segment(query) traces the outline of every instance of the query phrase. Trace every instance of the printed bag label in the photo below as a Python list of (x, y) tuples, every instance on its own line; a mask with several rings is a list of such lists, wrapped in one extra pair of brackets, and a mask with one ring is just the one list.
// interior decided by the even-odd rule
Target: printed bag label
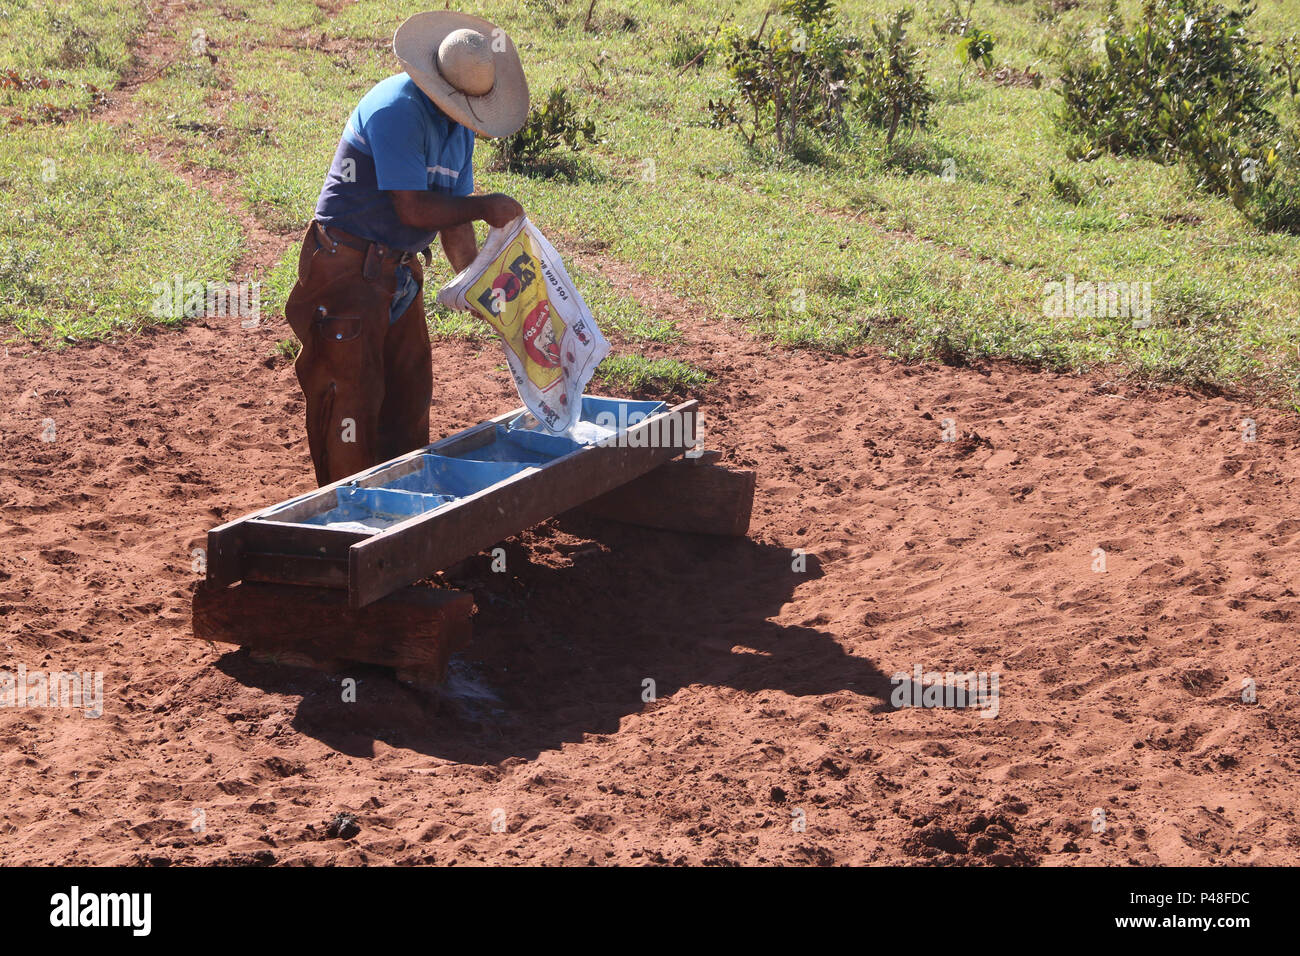
[(592, 374), (610, 349), (553, 247), (524, 216), (500, 229), (492, 229), (473, 264), (440, 290), (436, 300), (446, 307), (474, 312), (491, 325), (500, 338), (523, 405), (551, 432), (565, 432), (580, 415), (582, 393)]

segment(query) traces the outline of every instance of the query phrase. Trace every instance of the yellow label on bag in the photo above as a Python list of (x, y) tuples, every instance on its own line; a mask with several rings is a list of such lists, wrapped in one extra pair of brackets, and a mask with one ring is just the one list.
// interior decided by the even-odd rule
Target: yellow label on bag
[(541, 391), (545, 391), (562, 378), (560, 346), (565, 330), (563, 320), (553, 312), (540, 272), (539, 259), (527, 232), (522, 230), (466, 292), (466, 300), (472, 309), (496, 329), (506, 345), (519, 360), (529, 380)]

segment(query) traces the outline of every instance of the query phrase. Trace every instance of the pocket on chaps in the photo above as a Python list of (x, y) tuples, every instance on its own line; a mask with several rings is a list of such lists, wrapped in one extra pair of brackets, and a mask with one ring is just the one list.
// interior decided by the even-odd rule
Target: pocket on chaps
[(361, 333), (364, 327), (363, 317), (356, 314), (330, 314), (324, 306), (316, 308), (314, 326), (317, 332), (326, 340), (332, 342), (344, 342), (356, 339)]

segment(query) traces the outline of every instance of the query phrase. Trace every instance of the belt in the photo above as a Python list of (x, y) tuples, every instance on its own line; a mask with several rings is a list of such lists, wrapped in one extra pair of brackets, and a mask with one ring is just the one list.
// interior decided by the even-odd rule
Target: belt
[(362, 274), (369, 282), (378, 278), (380, 266), (386, 261), (391, 261), (398, 265), (405, 265), (418, 255), (423, 257), (427, 266), (431, 261), (431, 250), (428, 246), (416, 253), (393, 248), (382, 243), (357, 236), (335, 227), (327, 227), (318, 220), (313, 220), (313, 230), (319, 247), (331, 255), (337, 254), (339, 244), (358, 251), (364, 255)]

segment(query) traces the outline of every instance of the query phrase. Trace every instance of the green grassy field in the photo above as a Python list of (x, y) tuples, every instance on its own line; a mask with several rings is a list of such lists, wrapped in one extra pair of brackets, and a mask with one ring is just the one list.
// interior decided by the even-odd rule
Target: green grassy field
[[(873, 344), (903, 358), (999, 356), (1059, 368), (1116, 367), (1147, 379), (1248, 390), (1294, 407), (1300, 399), (1300, 237), (1260, 232), (1223, 200), (1197, 191), (1185, 170), (1129, 158), (1070, 164), (1052, 124), (1056, 47), (1081, 43), (1105, 17), (1105, 0), (1088, 0), (1059, 13), (1045, 0), (978, 0), (973, 19), (996, 37), (997, 64), (1042, 72), (1042, 87), (1004, 86), (959, 70), (954, 37), (942, 29), (951, 2), (918, 2), (912, 31), (937, 98), (933, 128), (887, 146), (878, 130), (856, 128), (850, 141), (796, 160), (749, 148), (734, 132), (709, 128), (705, 104), (726, 91), (727, 79), (715, 60), (677, 67), (722, 21), (757, 27), (767, 5), (761, 0), (598, 0), (586, 30), (587, 0), (488, 0), (462, 6), (502, 24), (518, 42), (535, 96), (564, 83), (598, 126), (599, 142), (581, 153), (564, 176), (487, 171), (491, 147), (480, 142), (477, 185), (514, 194), (559, 245), (621, 260), (662, 288), (697, 301), (701, 315), (738, 318), (778, 346), (847, 350)], [(50, 79), (50, 89), (0, 88), (0, 106), (7, 148), (0, 156), (0, 320), (16, 335), (46, 342), (97, 337), (150, 322), (148, 286), (178, 273), (199, 279), (229, 279), (242, 247), (238, 219), (174, 172), (191, 167), (227, 177), (240, 201), (265, 227), (290, 233), (308, 218), (346, 116), (369, 85), (398, 69), (388, 47), (394, 26), (418, 7), (381, 0), (344, 6), (332, 19), (309, 0), (237, 1), (179, 13), (158, 33), (171, 64), (133, 86), (134, 108), (108, 125), (86, 84), (109, 89), (129, 66), (128, 47), (148, 21), (143, 3), (0, 0), (0, 71)], [(672, 342), (680, 333), (590, 271), (574, 271), (599, 322), (627, 343), (606, 370), (630, 381), (687, 384), (697, 370), (650, 364), (635, 353), (638, 341)], [(1044, 315), (1045, 285), (1071, 276), (1080, 281), (1151, 283), (1151, 323)], [(1294, 0), (1260, 0), (1253, 28), (1264, 38), (1294, 30)], [(281, 263), (266, 276), (263, 311), (277, 311), (293, 280), (296, 246), (289, 240)], [(841, 14), (858, 34), (898, 2), (855, 0)], [(452, 315), (431, 314), (435, 334), (480, 337), (482, 330)], [(1049, 172), (1066, 173), (1082, 186), (1082, 202), (1065, 202), (1051, 188)], [(45, 102), (74, 112), (41, 117)], [(199, 30), (211, 56), (193, 51)], [(165, 150), (168, 166), (148, 158)]]

